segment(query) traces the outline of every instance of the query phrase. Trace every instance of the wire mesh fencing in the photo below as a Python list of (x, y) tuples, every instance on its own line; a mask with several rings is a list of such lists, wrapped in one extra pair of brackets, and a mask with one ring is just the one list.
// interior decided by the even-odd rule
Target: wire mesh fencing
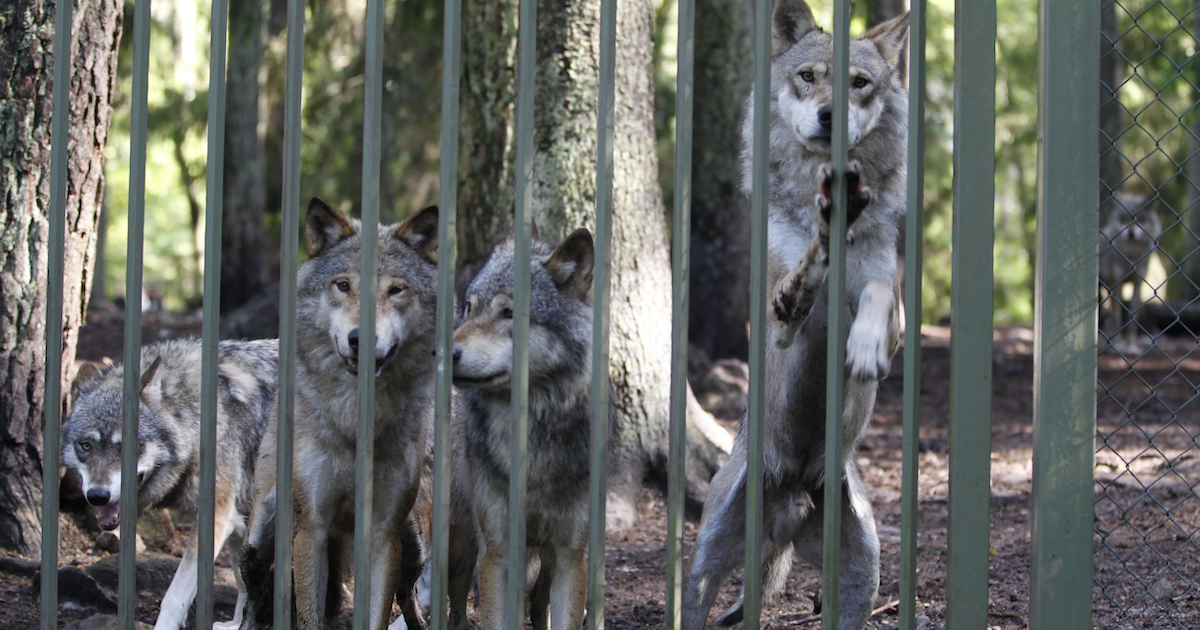
[(1101, 5), (1101, 168), (1099, 220), (1099, 345), (1097, 404), (1094, 605), (1096, 627), (1126, 628), (1139, 627), (1196, 628), (1200, 622), (1196, 604), (1200, 596), (1200, 495), (1200, 455), (1196, 441), (1200, 431), (1200, 347), (1197, 342), (1200, 325), (1200, 112), (1200, 65), (1195, 62), (1200, 40), (1200, 7), (1194, 1), (1103, 1)]

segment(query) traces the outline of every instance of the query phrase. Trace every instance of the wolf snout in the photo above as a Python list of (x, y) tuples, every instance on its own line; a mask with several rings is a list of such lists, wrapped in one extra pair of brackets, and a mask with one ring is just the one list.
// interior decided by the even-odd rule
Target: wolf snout
[(348, 337), (348, 343), (350, 348), (353, 352), (357, 353), (359, 349), (359, 329), (355, 328), (349, 332)]
[(455, 346), (453, 349), (452, 354), (453, 364), (457, 365), (461, 359), (462, 355), (462, 348)]
[(832, 106), (827, 104), (821, 106), (818, 111), (818, 117), (822, 130), (827, 133), (830, 133), (832, 129)]
[(104, 506), (108, 504), (111, 498), (110, 491), (106, 488), (91, 488), (86, 491), (86, 499), (88, 503), (94, 506)]

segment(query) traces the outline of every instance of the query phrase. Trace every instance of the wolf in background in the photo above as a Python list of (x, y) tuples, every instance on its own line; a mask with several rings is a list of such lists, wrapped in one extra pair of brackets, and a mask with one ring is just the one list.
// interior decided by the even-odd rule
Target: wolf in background
[[(779, 0), (774, 11), (770, 142), (769, 223), (770, 340), (766, 370), (763, 553), (764, 596), (769, 597), (783, 587), (795, 552), (814, 566), (822, 566), (822, 539), (826, 394), (828, 226), (833, 168), (829, 165), (832, 124), (832, 37), (817, 27), (810, 8), (801, 0)], [(870, 613), (879, 583), (879, 546), (871, 506), (853, 455), (870, 419), (879, 380), (886, 375), (898, 342), (898, 295), (894, 280), (899, 223), (905, 211), (907, 97), (897, 68), (907, 40), (907, 14), (881, 24), (850, 42), (849, 165), (846, 179), (850, 226), (846, 276), (850, 330), (847, 344), (843, 458), (842, 559), (839, 587), (839, 628), (862, 628)], [(744, 561), (746, 433), (742, 422), (730, 458), (713, 479), (706, 500), (683, 603), (683, 628), (702, 629), (722, 581)], [(743, 132), (743, 190), (751, 193), (753, 120), (748, 106)], [(743, 599), (719, 618), (720, 625), (736, 624), (742, 617)]]
[[(295, 526), (293, 574), (297, 625), (303, 630), (319, 628), (339, 612), (343, 585), (353, 548), (358, 380), (359, 300), (361, 241), (361, 224), (314, 197), (309, 206), (306, 219), (308, 260), (299, 268), (294, 460)], [(370, 616), (372, 629), (386, 627), (399, 581), (402, 604), (410, 629), (424, 624), (410, 596), (423, 563), (420, 536), (409, 514), (417, 500), (431, 438), (433, 412), (437, 239), (437, 208), (429, 207), (401, 224), (379, 227), (375, 364), (376, 386)], [(273, 429), (265, 438), (257, 466), (253, 507), (241, 567), (252, 590), (242, 627), (268, 623), (274, 594), (270, 576), (274, 548), (276, 441)]]
[[(534, 238), (531, 263), (531, 306), (529, 346), (527, 565), (541, 564), (530, 597), (530, 616), (534, 629), (579, 630), (583, 620), (587, 577), (585, 560), (589, 519), (588, 498), (590, 431), (593, 242), (589, 231), (580, 228), (555, 248)], [(464, 525), (452, 529), (449, 591), (452, 626), (465, 628), (465, 607), (475, 564), (479, 557), (481, 628), (499, 630), (504, 622), (507, 572), (510, 441), (514, 243), (511, 238), (499, 245), (469, 286), (454, 335), (454, 384), (458, 388), (456, 430), (454, 505), (467, 514), (451, 520)], [(614, 407), (610, 414), (610, 436), (618, 430)]]
[[(1155, 208), (1158, 199), (1125, 193), (1118, 193), (1106, 224), (1102, 227), (1098, 242), (1099, 252), (1099, 276), (1101, 299), (1101, 342), (1118, 346), (1122, 351), (1137, 352), (1140, 328), (1136, 320), (1143, 301), (1142, 297), (1143, 285), (1147, 285), (1147, 273), (1151, 259), (1155, 254), (1162, 231), (1162, 226)], [(1123, 296), (1123, 287), (1131, 285), (1132, 295), (1127, 303)]]
[[(199, 495), (201, 344), (199, 339), (177, 339), (146, 346), (141, 351), (141, 365), (147, 366), (140, 380), (137, 475), (139, 500), (132, 510), (125, 506), (125, 513), (139, 514), (154, 506), (195, 511)], [(272, 416), (268, 413), (275, 398), (278, 342), (274, 340), (222, 341), (218, 347), (218, 392), (214, 552), (219, 553), (227, 540), (236, 567), (250, 501), (256, 452)], [(90, 364), (84, 364), (73, 388), (74, 409), (62, 428), (62, 463), (80, 474), (86, 501), (95, 507), (99, 526), (110, 531), (118, 527), (123, 510), (120, 499), (124, 366), (119, 365), (103, 373)], [(193, 526), (182, 560), (162, 601), (155, 629), (176, 630), (184, 625), (197, 590), (198, 530)], [(246, 593), (240, 572), (235, 569), (239, 593), (239, 609)]]

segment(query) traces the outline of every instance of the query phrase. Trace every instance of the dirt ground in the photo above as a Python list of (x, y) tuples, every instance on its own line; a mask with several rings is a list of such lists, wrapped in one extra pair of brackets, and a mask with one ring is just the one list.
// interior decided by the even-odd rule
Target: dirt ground
[[(1200, 495), (1200, 453), (1196, 440), (1200, 430), (1200, 349), (1195, 340), (1165, 339), (1139, 359), (1127, 359), (1111, 351), (1102, 354), (1099, 367), (1093, 622), (1096, 628), (1200, 628)], [(1030, 329), (1018, 328), (996, 331), (992, 404), (990, 628), (1027, 628), (1030, 559), (1033, 339)], [(948, 472), (949, 330), (926, 326), (923, 345), (918, 582), (919, 628), (944, 628)], [(664, 610), (666, 497), (650, 488), (640, 495), (641, 518), (633, 529), (609, 533), (606, 553), (607, 579), (606, 620), (610, 630), (662, 627)], [(857, 457), (871, 495), (882, 546), (879, 613), (872, 618), (869, 628), (897, 628), (898, 581), (900, 517), (902, 354), (895, 358), (892, 376), (883, 381), (873, 423)], [(98, 546), (92, 517), (63, 515), (61, 562), (69, 583), (98, 584), (101, 592), (60, 602), (60, 626), (99, 612), (115, 612), (115, 576), (104, 564), (116, 559)], [(146, 570), (139, 573), (138, 619), (151, 623), (190, 525), (179, 519), (164, 532), (144, 532)], [(0, 556), (0, 628), (35, 628), (38, 612), (35, 566), (27, 560)], [(764, 609), (763, 628), (818, 628), (812, 612), (819, 595), (819, 571), (797, 563), (782, 594)], [(104, 319), (84, 329), (79, 358), (120, 360), (120, 319)], [(150, 313), (145, 339), (198, 332), (199, 318)], [(218, 568), (218, 619), (231, 613), (232, 580), (227, 568)], [(713, 613), (722, 610), (736, 599), (740, 574), (726, 583)], [(691, 550), (697, 523), (685, 525), (685, 552)], [(351, 614), (347, 608), (336, 625), (349, 628)], [(712, 408), (738, 408), (725, 399)], [(228, 567), (226, 553), (217, 564)]]

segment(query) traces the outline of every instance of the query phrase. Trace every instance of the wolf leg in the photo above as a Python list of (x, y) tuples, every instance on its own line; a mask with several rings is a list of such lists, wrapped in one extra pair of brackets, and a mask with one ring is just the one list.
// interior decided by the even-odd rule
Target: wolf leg
[(301, 517), (302, 522), (294, 539), (294, 576), (297, 626), (301, 630), (318, 630), (323, 627), (326, 610), (326, 599), (330, 569), (328, 529), (304, 522), (305, 518)]
[(506, 548), (505, 541), (493, 539), (485, 542), (485, 550), (480, 561), (480, 630), (502, 630), (504, 623), (506, 579)]
[[(763, 555), (763, 573), (762, 600), (764, 604), (768, 603), (784, 585), (792, 564), (793, 552), (793, 545), (791, 541), (785, 541), (782, 545), (768, 539), (764, 544)], [(734, 625), (743, 621), (745, 592), (743, 588), (739, 595), (738, 600), (717, 619), (716, 624), (723, 627)]]
[(536, 576), (529, 591), (529, 612), (531, 627), (535, 630), (550, 630), (551, 626), (552, 584), (555, 579), (555, 560), (556, 554), (554, 548), (548, 544), (537, 549), (527, 549), (528, 557), (537, 558), (537, 562), (530, 562), (527, 571), (531, 572), (536, 571)]
[(898, 315), (894, 288), (889, 284), (875, 280), (867, 282), (859, 298), (859, 306), (848, 335), (846, 355), (846, 363), (852, 377), (863, 380), (878, 380), (886, 377), (890, 369), (890, 363), (898, 343), (898, 326), (893, 324)]
[[(555, 550), (554, 566), (550, 588), (551, 624), (552, 630), (576, 630), (581, 628), (586, 603), (587, 575), (584, 546), (574, 548), (560, 547)], [(543, 571), (547, 567), (543, 561)]]
[(819, 241), (814, 239), (805, 255), (790, 272), (776, 283), (772, 290), (772, 308), (768, 311), (772, 322), (771, 331), (772, 341), (776, 347), (786, 348), (791, 345), (799, 328), (810, 312), (815, 302), (828, 270), (828, 259)]
[(197, 590), (198, 534), (197, 528), (193, 527), (189, 535), (186, 547), (176, 572), (162, 600), (158, 617), (154, 626), (155, 630), (177, 630), (183, 627)]
[(218, 622), (213, 624), (214, 630), (232, 630), (241, 626), (243, 614), (247, 600), (247, 591), (241, 568), (241, 547), (247, 531), (245, 523), (241, 515), (234, 509), (230, 515), (230, 530), (224, 545), (214, 545), (218, 552), (221, 546), (228, 545), (238, 593), (233, 620), (225, 623)]
[[(838, 588), (839, 608), (839, 629), (856, 630), (864, 627), (873, 607), (879, 584), (879, 559), (880, 551), (871, 504), (853, 461), (849, 459), (846, 466), (846, 479), (843, 485), (841, 547), (841, 563)], [(805, 521), (797, 537), (796, 547), (802, 557), (815, 567), (822, 567), (823, 506), (819, 506)]]
[(396, 596), (399, 601), (405, 626), (409, 630), (420, 630), (427, 627), (416, 594), (418, 582), (424, 573), (426, 560), (424, 546), (415, 521), (411, 516), (400, 527), (400, 565), (397, 582)]

